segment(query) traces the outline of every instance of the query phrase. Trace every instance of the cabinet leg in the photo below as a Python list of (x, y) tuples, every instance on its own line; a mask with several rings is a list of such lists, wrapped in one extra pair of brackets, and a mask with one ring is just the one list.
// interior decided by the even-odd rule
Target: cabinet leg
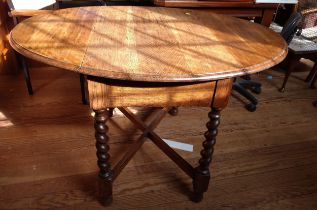
[(207, 191), (208, 189), (209, 182), (210, 178), (209, 166), (212, 160), (212, 156), (214, 151), (214, 146), (216, 142), (216, 138), (218, 130), (219, 129), (217, 129), (220, 123), (220, 110), (212, 108), (211, 112), (209, 112), (208, 117), (209, 117), (209, 121), (206, 125), (208, 130), (207, 131), (204, 135), (205, 136), (205, 140), (203, 143), (203, 148), (201, 152), (201, 157), (199, 161), (199, 166), (195, 169), (195, 173), (194, 177), (193, 182), (194, 193), (192, 199), (195, 202), (200, 202), (203, 198), (203, 193)]
[(95, 123), (94, 121), (95, 132), (97, 155), (98, 160), (97, 162), (99, 169), (99, 192), (102, 205), (109, 205), (112, 201), (112, 190), (113, 174), (111, 168), (110, 162), (109, 147), (108, 143), (109, 137), (107, 136), (108, 128), (106, 123), (110, 116), (109, 110), (105, 109), (106, 110), (95, 110)]

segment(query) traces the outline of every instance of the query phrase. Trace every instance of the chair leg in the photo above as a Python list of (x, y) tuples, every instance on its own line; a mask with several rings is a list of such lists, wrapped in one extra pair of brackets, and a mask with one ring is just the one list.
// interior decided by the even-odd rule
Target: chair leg
[(80, 74), (80, 85), (81, 89), (82, 103), (86, 105), (88, 104), (87, 96), (86, 91), (86, 79), (84, 74)]
[(282, 86), (279, 90), (280, 92), (284, 92), (285, 91), (285, 87), (289, 77), (294, 69), (296, 64), (297, 64), (300, 58), (301, 57), (294, 56), (290, 56), (289, 61), (289, 65), (288, 63), (287, 68), (284, 79)]
[(23, 72), (25, 79), (29, 95), (33, 95), (33, 90), (31, 82), (30, 73), (29, 75), (29, 70), (26, 59), (25, 60), (24, 56), (20, 55), (19, 56), (21, 63), (23, 71)]
[(317, 62), (316, 62), (313, 67), (308, 76), (306, 77), (305, 82), (307, 82), (311, 81), (311, 80), (317, 71)]
[(311, 81), (310, 86), (311, 88), (315, 88), (315, 84), (317, 77), (317, 72), (315, 72), (315, 74)]
[(317, 62), (316, 62), (313, 67), (309, 74), (305, 80), (305, 82), (311, 82), (310, 85), (311, 88), (314, 88), (314, 84), (316, 80), (317, 74)]

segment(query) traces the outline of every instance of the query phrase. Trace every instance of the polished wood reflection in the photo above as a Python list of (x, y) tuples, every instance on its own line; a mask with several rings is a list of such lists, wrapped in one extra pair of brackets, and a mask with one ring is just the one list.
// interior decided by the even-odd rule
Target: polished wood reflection
[(118, 79), (148, 81), (174, 82), (191, 81), (205, 81), (231, 77), (260, 71), (268, 68), (283, 60), (287, 52), (287, 46), (279, 35), (262, 26), (247, 21), (203, 11), (171, 8), (149, 7), (131, 7), (87, 7), (61, 10), (31, 18), (18, 25), (11, 33), (10, 42), (15, 49), (26, 56), (39, 61), (70, 70), (90, 75)]

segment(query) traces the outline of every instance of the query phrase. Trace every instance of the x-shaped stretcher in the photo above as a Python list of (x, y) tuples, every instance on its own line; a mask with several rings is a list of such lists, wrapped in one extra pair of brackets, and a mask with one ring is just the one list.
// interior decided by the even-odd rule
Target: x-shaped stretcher
[[(226, 106), (231, 90), (232, 80), (230, 79), (209, 82), (193, 83), (173, 83), (173, 85), (164, 83), (157, 84), (145, 83), (137, 83), (111, 80), (90, 76), (88, 79), (89, 99), (91, 108), (95, 111), (95, 133), (100, 182), (100, 195), (102, 203), (106, 205), (112, 202), (112, 186), (113, 182), (143, 144), (148, 138), (186, 173), (190, 177), (193, 179), (193, 186), (194, 190), (191, 199), (196, 202), (202, 201), (203, 193), (207, 191), (210, 178), (209, 166), (211, 162), (216, 140), (217, 130), (220, 120), (220, 110)], [(205, 139), (200, 155), (199, 164), (197, 167), (193, 167), (168, 145), (154, 130), (168, 112), (175, 114), (177, 106), (210, 106), (211, 110), (208, 115), (207, 131), (204, 135)], [(128, 150), (117, 164), (112, 168), (110, 163), (110, 159), (108, 141), (109, 137), (107, 136), (108, 128), (106, 124), (107, 120), (111, 117), (114, 108), (118, 108), (142, 133), (138, 139), (133, 142)], [(158, 112), (155, 117), (148, 125), (129, 110), (129, 106), (156, 107), (174, 107), (172, 108), (157, 108)]]

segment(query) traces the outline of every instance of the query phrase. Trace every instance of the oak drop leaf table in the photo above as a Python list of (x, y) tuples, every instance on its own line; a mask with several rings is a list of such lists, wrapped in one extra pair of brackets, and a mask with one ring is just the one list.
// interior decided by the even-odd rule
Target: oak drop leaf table
[[(210, 177), (209, 166), (212, 159), (220, 117), (220, 112), (227, 104), (230, 94), (234, 77), (259, 72), (279, 63), (284, 59), (287, 53), (287, 45), (279, 35), (262, 26), (247, 21), (203, 11), (183, 9), (152, 7), (86, 7), (61, 10), (33, 17), (22, 22), (13, 29), (10, 36), (10, 43), (15, 50), (27, 57), (58, 67), (87, 75), (90, 106), (95, 112), (95, 133), (99, 173), (101, 200), (106, 204), (112, 201), (112, 183), (147, 138), (151, 140), (189, 176), (193, 179), (193, 185), (194, 191), (192, 200), (198, 202), (203, 198), (203, 193), (207, 191)], [(206, 106), (211, 107), (200, 160), (197, 167), (193, 167), (172, 149), (153, 131), (170, 108), (180, 106)], [(110, 164), (107, 121), (111, 116), (112, 108), (117, 108), (143, 132), (140, 137), (118, 163), (113, 168)], [(160, 107), (158, 116), (148, 125), (141, 121), (126, 107)]]

